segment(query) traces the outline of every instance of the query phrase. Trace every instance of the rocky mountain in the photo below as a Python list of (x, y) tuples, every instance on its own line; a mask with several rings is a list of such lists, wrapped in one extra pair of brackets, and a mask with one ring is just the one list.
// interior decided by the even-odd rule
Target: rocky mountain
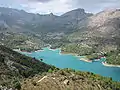
[(92, 14), (87, 13), (83, 10), (85, 9), (77, 9), (66, 13), (60, 16), (57, 16), (51, 13), (50, 14), (42, 15), (38, 14), (28, 13), (22, 10), (18, 10), (10, 8), (6, 8), (0, 7), (0, 23), (1, 21), (0, 25), (4, 26), (5, 30), (8, 29), (10, 29), (7, 31), (11, 31), (9, 30), (16, 32), (14, 31), (19, 32), (26, 32), (24, 31), (31, 32), (35, 32), (39, 33), (44, 32), (44, 33), (49, 32), (69, 32), (70, 30), (74, 30), (75, 26), (76, 28), (76, 23), (79, 21), (92, 15)]
[[(115, 56), (114, 54), (113, 57), (109, 58), (108, 62), (111, 64), (112, 64), (114, 60), (114, 64), (120, 64), (120, 62), (117, 56), (119, 56), (118, 53), (119, 55), (120, 40), (119, 42), (120, 36), (120, 9), (116, 9), (114, 10), (106, 10), (96, 14), (92, 16), (87, 18), (87, 19), (82, 22), (78, 22), (80, 23), (78, 25), (79, 29), (78, 31), (73, 33), (68, 36), (67, 35), (67, 39), (71, 42), (70, 44), (74, 44), (70, 47), (74, 46), (81, 48), (84, 46), (84, 50), (86, 51), (86, 48), (88, 52), (81, 53), (79, 52), (83, 52), (79, 49), (75, 49), (78, 54), (81, 55), (89, 55), (94, 53), (98, 53), (104, 55), (104, 54), (108, 56), (114, 53), (111, 52), (117, 52)], [(64, 48), (65, 51), (67, 51), (67, 49)], [(108, 55), (108, 53), (111, 53), (111, 54)], [(71, 45), (68, 45), (68, 46), (69, 47)], [(73, 51), (75, 50), (70, 50)], [(76, 45), (77, 42), (77, 46)]]
[(95, 35), (99, 37), (102, 36), (100, 37), (113, 38), (119, 36), (120, 26), (120, 10), (118, 9), (114, 10), (110, 10), (101, 12), (89, 18), (89, 21), (87, 26), (90, 31), (88, 31), (92, 33), (89, 35), (95, 36)]
[(102, 44), (103, 45), (107, 44), (105, 45), (116, 45), (114, 46), (118, 45), (119, 47), (119, 41), (118, 41), (120, 33), (120, 11), (119, 9), (115, 9), (117, 10), (103, 11), (101, 12), (88, 18), (87, 21), (83, 21), (88, 23), (83, 23), (85, 24), (81, 26), (81, 21), (79, 24), (79, 28), (80, 30), (83, 29), (83, 32), (79, 31), (74, 33), (74, 34), (71, 35), (72, 38), (71, 39), (75, 40), (75, 39), (84, 43), (85, 44), (90, 44), (88, 45), (93, 44), (91, 45), (95, 44), (100, 45)]
[[(71, 33), (77, 30), (77, 26), (78, 22), (82, 21), (83, 20), (92, 15), (93, 14), (87, 13), (83, 10), (85, 9), (78, 9), (70, 11), (60, 16), (57, 16), (52, 13), (43, 15), (30, 13), (26, 12), (22, 10), (20, 10), (9, 8), (0, 7), (0, 44), (8, 47), (13, 49), (16, 48), (23, 50), (30, 51), (32, 51), (40, 49), (48, 44), (51, 44), (57, 41), (65, 41), (60, 39), (67, 33)], [(61, 42), (57, 44), (53, 47), (60, 46), (62, 42)]]

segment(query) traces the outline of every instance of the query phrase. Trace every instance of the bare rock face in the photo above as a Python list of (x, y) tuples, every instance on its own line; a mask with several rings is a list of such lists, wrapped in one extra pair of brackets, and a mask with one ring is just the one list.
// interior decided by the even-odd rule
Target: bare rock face
[(89, 22), (89, 25), (93, 27), (96, 26), (98, 27), (106, 23), (108, 22), (106, 21), (110, 21), (112, 19), (120, 17), (120, 11), (118, 10), (113, 10), (109, 11), (110, 10), (106, 11), (103, 11), (99, 13), (98, 13), (95, 15), (89, 18), (92, 20)]
[(64, 83), (65, 85), (69, 85), (69, 80), (65, 80)]
[[(101, 12), (89, 18), (88, 25), (88, 29), (87, 36), (92, 38), (88, 39), (91, 41), (97, 42), (100, 46), (101, 45), (104, 50), (100, 49), (104, 52), (105, 48), (108, 47), (110, 48), (106, 51), (115, 50), (116, 50), (116, 48), (120, 46), (119, 40), (118, 40), (120, 37), (120, 10), (118, 9), (114, 10), (109, 10)], [(111, 49), (110, 47), (115, 47)]]
[(100, 33), (104, 35), (117, 34), (118, 31), (119, 33), (120, 29), (120, 10), (118, 9), (114, 10), (111, 10), (103, 11), (89, 18), (88, 25), (88, 29), (89, 27), (91, 31), (94, 31), (94, 33), (97, 33), (97, 30), (99, 34)]
[(90, 45), (88, 46), (95, 47), (92, 49), (98, 49), (98, 52), (103, 52), (115, 50), (118, 48), (119, 48), (120, 44), (119, 40), (120, 38), (120, 10), (118, 9), (114, 9), (116, 10), (106, 10), (96, 14), (92, 16), (87, 18), (87, 19), (82, 21), (78, 23), (79, 30), (78, 31), (73, 33), (74, 34), (69, 35), (68, 40), (74, 43), (83, 44)]
[(120, 10), (118, 9), (114, 9), (116, 10), (106, 10), (96, 14), (92, 16), (87, 18), (87, 19), (80, 22), (79, 23), (78, 25), (80, 30), (83, 29), (84, 32), (87, 32), (88, 35), (96, 36), (99, 35), (97, 36), (104, 35), (102, 36), (107, 35), (116, 35), (120, 34), (118, 33), (120, 30)]

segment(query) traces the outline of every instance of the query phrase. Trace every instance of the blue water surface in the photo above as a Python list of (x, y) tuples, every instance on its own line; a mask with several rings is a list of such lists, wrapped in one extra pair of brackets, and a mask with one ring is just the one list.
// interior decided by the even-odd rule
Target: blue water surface
[(72, 55), (68, 55), (60, 54), (60, 49), (53, 50), (55, 51), (48, 49), (50, 48), (44, 48), (44, 51), (32, 52), (33, 53), (21, 52), (24, 54), (31, 57), (36, 57), (34, 58), (41, 59), (42, 57), (43, 61), (44, 62), (48, 64), (53, 65), (59, 68), (71, 68), (77, 70), (84, 71), (88, 71), (96, 74), (100, 74), (100, 75), (108, 77), (112, 77), (112, 79), (116, 81), (120, 81), (120, 68), (118, 67), (107, 67), (101, 64), (103, 63), (100, 61), (90, 63), (86, 62), (80, 60), (80, 57), (76, 57)]

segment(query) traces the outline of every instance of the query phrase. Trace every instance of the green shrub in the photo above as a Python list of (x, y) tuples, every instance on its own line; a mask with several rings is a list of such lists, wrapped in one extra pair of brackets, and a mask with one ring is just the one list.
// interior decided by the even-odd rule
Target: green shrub
[(21, 89), (21, 83), (18, 81), (14, 82), (14, 83), (13, 87), (19, 90)]
[(54, 72), (53, 71), (51, 68), (47, 71), (50, 73)]

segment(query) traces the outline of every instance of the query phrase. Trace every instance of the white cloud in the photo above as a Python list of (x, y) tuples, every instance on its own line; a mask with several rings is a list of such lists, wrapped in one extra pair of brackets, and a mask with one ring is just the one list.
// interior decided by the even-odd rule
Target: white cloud
[(89, 12), (93, 12), (95, 13), (107, 8), (107, 9), (110, 8), (120, 8), (120, 0), (2, 0), (0, 3), (1, 4), (5, 4), (4, 7), (5, 5), (10, 7), (22, 9), (26, 10), (30, 12), (39, 13), (49, 13), (53, 12), (55, 14), (60, 14), (64, 13), (73, 9), (79, 8), (83, 8), (87, 11)]
[(30, 12), (41, 13), (48, 13), (53, 12), (51, 13), (59, 14), (64, 13), (72, 9), (73, 9), (72, 4), (70, 4), (69, 5), (68, 0), (53, 0), (51, 1), (46, 3), (36, 2), (38, 3), (34, 2), (30, 2), (26, 4), (22, 4), (23, 7), (26, 8), (31, 8), (29, 10)]
[(88, 11), (91, 12), (95, 12), (95, 13), (105, 9), (108, 8), (120, 8), (120, 0), (75, 0), (76, 2), (73, 1), (75, 6), (78, 7), (82, 7)]

